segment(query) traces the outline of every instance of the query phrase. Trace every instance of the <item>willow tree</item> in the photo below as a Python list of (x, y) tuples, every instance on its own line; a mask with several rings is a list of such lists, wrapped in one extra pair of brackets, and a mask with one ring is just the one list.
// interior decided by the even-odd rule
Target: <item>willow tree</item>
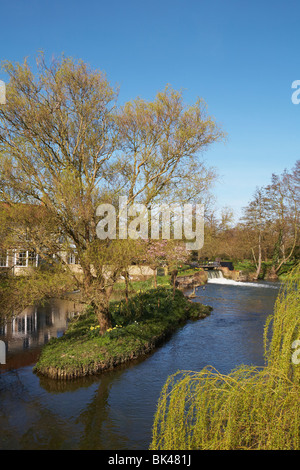
[[(98, 240), (97, 231), (98, 218), (96, 208), (102, 203), (116, 204), (118, 196), (127, 196), (127, 205), (139, 201), (145, 203), (149, 208), (156, 199), (169, 198), (177, 187), (184, 200), (206, 191), (214, 177), (214, 173), (203, 165), (200, 153), (214, 142), (222, 139), (223, 135), (214, 121), (207, 114), (202, 100), (189, 107), (184, 106), (181, 93), (168, 88), (158, 94), (153, 102), (147, 103), (139, 99), (117, 109), (117, 93), (102, 72), (93, 70), (84, 62), (62, 57), (47, 64), (43, 55), (37, 57), (35, 74), (25, 59), (23, 64), (6, 62), (2, 65), (10, 80), (7, 85), (6, 104), (0, 107), (0, 198), (10, 203), (42, 204), (51, 216), (52, 230), (57, 236), (60, 250), (56, 250), (56, 257), (71, 248), (80, 259), (81, 275), (76, 279), (84, 300), (94, 303), (103, 332), (109, 325), (108, 302), (113, 284), (124, 269), (125, 262), (122, 258), (122, 246), (127, 242), (126, 235), (115, 239)], [(53, 238), (45, 235), (40, 240), (42, 252), (53, 252)]]

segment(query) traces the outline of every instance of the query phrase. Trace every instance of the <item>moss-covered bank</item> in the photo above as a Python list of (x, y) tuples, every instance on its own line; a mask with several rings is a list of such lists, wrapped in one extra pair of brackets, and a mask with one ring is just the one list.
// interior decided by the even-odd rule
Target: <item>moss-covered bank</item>
[(210, 314), (212, 308), (198, 303), (192, 303), (177, 289), (174, 299), (171, 289), (165, 288), (159, 288), (135, 295), (128, 303), (124, 301), (112, 302), (110, 306), (113, 325), (104, 335), (100, 335), (96, 317), (92, 309), (88, 307), (85, 313), (73, 319), (70, 323), (66, 332), (62, 337), (52, 339), (43, 349), (34, 370), (37, 373), (56, 379), (71, 379), (89, 375), (93, 375), (139, 357), (150, 352), (164, 340), (182, 324), (189, 319), (197, 320)]

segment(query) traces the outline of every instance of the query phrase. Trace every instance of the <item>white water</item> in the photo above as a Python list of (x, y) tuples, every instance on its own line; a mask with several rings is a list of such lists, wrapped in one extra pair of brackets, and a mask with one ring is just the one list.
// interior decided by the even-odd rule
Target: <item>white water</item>
[(224, 278), (223, 275), (222, 271), (216, 270), (212, 270), (214, 271), (208, 271), (208, 283), (218, 284), (225, 285), (230, 285), (242, 287), (249, 287), (270, 288), (274, 288), (276, 289), (280, 286), (277, 284), (275, 284), (263, 282), (247, 282), (237, 281), (229, 279)]

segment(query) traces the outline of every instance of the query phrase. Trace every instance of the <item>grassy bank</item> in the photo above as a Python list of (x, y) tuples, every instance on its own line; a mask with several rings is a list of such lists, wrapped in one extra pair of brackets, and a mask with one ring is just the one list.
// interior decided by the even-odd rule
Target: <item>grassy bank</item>
[[(255, 273), (257, 268), (253, 261), (249, 260), (234, 260), (232, 262), (235, 270), (239, 271), (243, 271), (245, 273)], [(287, 278), (289, 274), (297, 264), (298, 261), (296, 260), (289, 261), (282, 265), (278, 273), (278, 279), (283, 281)], [(272, 266), (272, 261), (271, 260), (262, 262), (261, 271), (259, 279), (267, 279)]]
[(107, 330), (105, 334), (100, 335), (96, 317), (92, 309), (88, 307), (85, 312), (71, 321), (67, 330), (62, 337), (52, 339), (43, 349), (34, 371), (55, 379), (70, 379), (82, 376), (92, 375), (139, 357), (151, 351), (188, 319), (197, 319), (202, 318), (210, 314), (211, 308), (197, 303), (191, 303), (180, 291), (176, 291), (174, 299), (170, 288), (159, 287), (131, 297), (128, 303), (124, 300), (111, 302), (110, 306), (113, 325), (112, 329)]
[[(148, 279), (143, 281), (130, 281), (129, 290), (130, 294), (137, 294), (135, 293), (145, 292), (154, 288), (154, 278), (152, 277)], [(184, 266), (178, 269), (178, 273), (177, 277), (191, 276), (191, 277), (195, 274), (199, 272), (199, 269), (191, 268), (188, 266)], [(170, 275), (157, 275), (157, 287), (170, 287), (171, 277)], [(114, 285), (114, 294), (123, 294), (125, 291), (125, 282), (119, 282)]]

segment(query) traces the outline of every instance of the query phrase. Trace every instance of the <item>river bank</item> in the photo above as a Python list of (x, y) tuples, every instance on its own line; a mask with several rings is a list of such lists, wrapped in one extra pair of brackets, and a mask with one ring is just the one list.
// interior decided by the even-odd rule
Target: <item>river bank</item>
[[(196, 289), (197, 296), (192, 302), (213, 306), (212, 314), (200, 321), (187, 321), (156, 349), (152, 353), (99, 374), (72, 380), (55, 380), (33, 373), (32, 369), (37, 361), (51, 322), (51, 337), (60, 336), (67, 323), (63, 320), (75, 311), (71, 302), (65, 307), (66, 301), (57, 300), (36, 309), (36, 327), (32, 329), (21, 330), (23, 315), (18, 319), (19, 327), (11, 338), (10, 328), (0, 339), (8, 343), (7, 366), (0, 366), (0, 449), (23, 450), (102, 450), (113, 449), (129, 451), (148, 450), (152, 437), (153, 419), (161, 391), (169, 375), (181, 370), (200, 371), (209, 364), (225, 375), (241, 364), (252, 364), (259, 367), (264, 365), (263, 331), (266, 319), (272, 312), (278, 289), (276, 283), (232, 284), (228, 282), (223, 284), (209, 282), (205, 287)], [(37, 336), (40, 340), (37, 345)]]
[(108, 370), (149, 353), (165, 340), (181, 325), (189, 319), (196, 320), (205, 317), (211, 313), (212, 308), (198, 303), (191, 303), (180, 290), (176, 290), (174, 298), (171, 288), (157, 288), (134, 296), (129, 299), (128, 303), (124, 300), (111, 302), (112, 328), (107, 330), (105, 334), (100, 335), (96, 317), (92, 309), (88, 307), (84, 313), (72, 319), (64, 335), (59, 338), (54, 338), (43, 348), (37, 363), (34, 368), (34, 372), (53, 379), (66, 380), (97, 374), (103, 371)]

